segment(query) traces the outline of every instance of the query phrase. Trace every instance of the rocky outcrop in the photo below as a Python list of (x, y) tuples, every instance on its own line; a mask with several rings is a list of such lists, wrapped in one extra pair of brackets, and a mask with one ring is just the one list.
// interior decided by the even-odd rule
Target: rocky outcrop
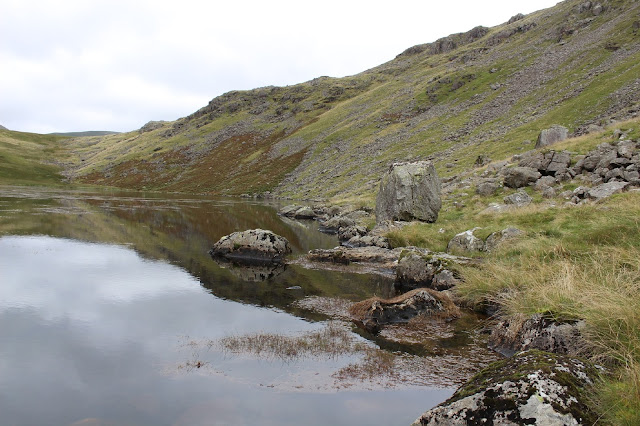
[(529, 318), (519, 316), (503, 320), (498, 323), (493, 327), (489, 341), (490, 348), (506, 356), (511, 356), (517, 352), (532, 349), (536, 349), (561, 354), (578, 355), (586, 352), (587, 346), (582, 334), (585, 325), (583, 321), (560, 322), (540, 314), (536, 314)]
[(419, 220), (429, 222), (436, 222), (441, 205), (441, 183), (434, 166), (431, 162), (422, 161), (413, 163), (396, 163), (392, 165), (380, 182), (380, 187), (376, 202), (376, 222), (380, 223), (387, 220), (400, 220), (404, 221)]
[(548, 146), (554, 144), (563, 140), (567, 139), (568, 135), (568, 129), (560, 125), (556, 125), (550, 128), (542, 130), (539, 135), (536, 143), (535, 148), (540, 148)]
[(504, 186), (512, 188), (519, 188), (527, 186), (536, 182), (541, 176), (541, 175), (537, 169), (530, 167), (514, 167), (506, 170), (504, 178)]
[(144, 133), (153, 131), (163, 127), (166, 123), (165, 121), (149, 121), (143, 126), (139, 129), (139, 133)]
[(598, 370), (586, 361), (564, 355), (553, 354), (535, 350), (518, 353), (513, 357), (490, 365), (457, 390), (451, 398), (424, 414), (413, 423), (414, 426), (439, 425), (461, 426), (472, 425), (522, 425), (526, 424), (545, 425), (587, 425), (594, 424), (598, 417), (591, 407), (590, 401), (594, 384), (598, 378)]
[(385, 300), (378, 298), (369, 299), (355, 304), (350, 308), (350, 312), (357, 324), (362, 326), (371, 333), (377, 334), (385, 324), (405, 323), (419, 315), (431, 315), (438, 314), (455, 316), (458, 312), (454, 305), (446, 295), (427, 289), (416, 289), (392, 299)]
[(252, 264), (275, 263), (282, 262), (285, 255), (291, 253), (291, 249), (288, 240), (268, 230), (255, 229), (241, 232), (235, 232), (222, 238), (217, 242), (213, 246), (209, 253), (213, 257), (221, 257), (234, 262)]

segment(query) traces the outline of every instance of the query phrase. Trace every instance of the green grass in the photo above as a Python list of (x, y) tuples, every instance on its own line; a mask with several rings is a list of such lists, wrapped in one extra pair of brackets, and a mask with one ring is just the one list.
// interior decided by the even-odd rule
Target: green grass
[(64, 149), (61, 143), (66, 137), (62, 136), (33, 134), (6, 130), (0, 130), (0, 184), (5, 185), (62, 185), (64, 177), (60, 173), (62, 167), (48, 163), (59, 159), (64, 154)]

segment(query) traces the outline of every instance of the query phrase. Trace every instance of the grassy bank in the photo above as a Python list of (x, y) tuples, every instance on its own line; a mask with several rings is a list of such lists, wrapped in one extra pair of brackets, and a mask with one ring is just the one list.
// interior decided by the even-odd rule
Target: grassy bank
[(493, 231), (513, 225), (526, 232), (526, 236), (485, 255), (485, 261), (481, 268), (463, 268), (464, 282), (457, 287), (458, 295), (471, 306), (482, 307), (488, 303), (500, 305), (500, 316), (527, 315), (542, 313), (561, 319), (585, 319), (587, 326), (587, 337), (593, 350), (591, 357), (608, 368), (611, 374), (607, 382), (601, 384), (598, 398), (604, 420), (613, 424), (640, 424), (640, 238), (640, 192), (615, 195), (602, 203), (570, 207), (551, 207), (539, 204), (500, 214), (477, 214), (472, 207), (444, 215), (436, 224), (414, 225), (391, 234), (395, 243), (413, 244), (443, 251), (450, 236), (475, 226), (483, 227), (476, 235), (484, 237)]

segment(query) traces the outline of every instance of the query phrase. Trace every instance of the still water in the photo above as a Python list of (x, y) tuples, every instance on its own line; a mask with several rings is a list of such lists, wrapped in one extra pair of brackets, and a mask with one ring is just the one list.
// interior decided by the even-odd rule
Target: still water
[[(278, 425), (405, 425), (452, 394), (456, 384), (447, 368), (436, 369), (417, 381), (344, 373), (358, 370), (367, 353), (317, 354), (286, 358), (232, 350), (217, 343), (228, 336), (265, 335), (299, 336), (326, 328), (330, 318), (295, 304), (311, 296), (359, 300), (375, 295), (390, 296), (392, 281), (380, 276), (312, 270), (291, 266), (275, 270), (245, 270), (215, 263), (206, 252), (218, 238), (234, 231), (256, 228), (270, 229), (291, 241), (296, 256), (310, 249), (337, 246), (336, 238), (318, 232), (314, 223), (291, 222), (277, 216), (277, 204), (235, 200), (114, 192), (96, 193), (0, 187), (0, 425), (234, 425), (255, 424)], [(356, 345), (375, 351), (386, 343), (356, 331), (347, 321), (341, 323)], [(396, 356), (431, 359), (426, 353), (405, 354), (397, 344), (383, 348)], [(443, 360), (448, 364), (465, 361), (457, 354)]]

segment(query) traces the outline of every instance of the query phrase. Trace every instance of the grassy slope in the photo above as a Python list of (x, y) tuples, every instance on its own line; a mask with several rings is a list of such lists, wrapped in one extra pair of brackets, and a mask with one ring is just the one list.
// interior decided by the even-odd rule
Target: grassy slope
[(61, 185), (64, 177), (60, 174), (61, 168), (51, 163), (64, 155), (64, 148), (60, 145), (60, 141), (66, 139), (64, 136), (45, 135), (4, 130), (0, 130), (0, 184), (37, 185)]
[(618, 115), (624, 116), (630, 107), (638, 103), (638, 87), (633, 85), (640, 71), (640, 35), (634, 26), (640, 7), (636, 1), (609, 1), (607, 12), (595, 18), (590, 12), (576, 13), (577, 0), (570, 0), (511, 24), (498, 25), (476, 41), (463, 43), (465, 36), (456, 36), (458, 48), (439, 54), (428, 48), (399, 55), (396, 59), (355, 76), (338, 79), (322, 78), (290, 87), (272, 87), (222, 95), (196, 113), (151, 132), (76, 139), (72, 143), (74, 154), (70, 165), (79, 180), (117, 186), (191, 192), (236, 193), (275, 190), (280, 194), (297, 198), (361, 198), (371, 203), (381, 174), (392, 161), (433, 158), (440, 173), (446, 176), (466, 170), (480, 153), (495, 159), (506, 158), (521, 150), (530, 149), (541, 128), (560, 123), (574, 131)]

